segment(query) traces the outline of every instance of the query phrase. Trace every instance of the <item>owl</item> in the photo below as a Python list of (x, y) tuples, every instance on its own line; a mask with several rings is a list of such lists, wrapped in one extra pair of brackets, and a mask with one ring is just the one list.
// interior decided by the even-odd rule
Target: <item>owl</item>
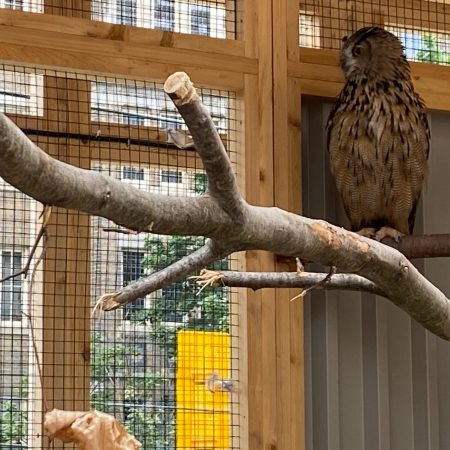
[(410, 68), (405, 56), (402, 44), (395, 35), (379, 27), (367, 27), (359, 30), (348, 38), (344, 38), (340, 58), (340, 64), (345, 77), (345, 84), (331, 113), (327, 125), (327, 138), (331, 170), (353, 231), (380, 240), (387, 236), (398, 240), (402, 235), (412, 234), (417, 206), (427, 169), (430, 133), (424, 103), (414, 90), (410, 74)]

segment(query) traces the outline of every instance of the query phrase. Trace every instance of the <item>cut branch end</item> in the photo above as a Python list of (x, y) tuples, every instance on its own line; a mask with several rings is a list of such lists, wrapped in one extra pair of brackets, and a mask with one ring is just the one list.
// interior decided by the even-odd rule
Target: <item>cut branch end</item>
[(172, 75), (168, 77), (164, 85), (164, 90), (170, 97), (174, 102), (177, 106), (192, 103), (198, 100), (198, 95), (195, 88), (188, 75), (184, 72), (177, 72)]
[(94, 308), (93, 312), (97, 312), (101, 317), (102, 311), (108, 311), (116, 309), (123, 305), (119, 301), (118, 303), (117, 298), (122, 294), (122, 290), (117, 292), (103, 294), (98, 300)]

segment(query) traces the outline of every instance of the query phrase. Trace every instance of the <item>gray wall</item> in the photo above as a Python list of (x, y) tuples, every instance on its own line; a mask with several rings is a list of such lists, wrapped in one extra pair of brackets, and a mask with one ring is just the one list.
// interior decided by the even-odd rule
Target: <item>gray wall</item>
[[(305, 301), (305, 350), (306, 450), (450, 450), (450, 344), (431, 335), (399, 309), (383, 298), (368, 294), (314, 291)], [(331, 104), (318, 99), (304, 98), (302, 102), (303, 193), (304, 214), (314, 218), (324, 218), (336, 224), (346, 226), (347, 222), (329, 170), (324, 129)], [(414, 233), (450, 233), (450, 116), (442, 113), (432, 113), (430, 117), (433, 137), (430, 158), (430, 171)], [(450, 258), (416, 262), (429, 279), (445, 292), (450, 295)]]

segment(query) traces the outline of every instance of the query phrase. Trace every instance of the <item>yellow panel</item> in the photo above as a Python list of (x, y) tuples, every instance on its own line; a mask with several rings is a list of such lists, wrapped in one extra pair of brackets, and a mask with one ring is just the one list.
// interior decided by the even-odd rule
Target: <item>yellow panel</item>
[(229, 393), (219, 391), (211, 392), (206, 388), (206, 380), (214, 373), (225, 379), (229, 377), (230, 363), (230, 336), (225, 332), (179, 331), (177, 339), (177, 366), (176, 389), (176, 440), (178, 449), (230, 449), (230, 432)]

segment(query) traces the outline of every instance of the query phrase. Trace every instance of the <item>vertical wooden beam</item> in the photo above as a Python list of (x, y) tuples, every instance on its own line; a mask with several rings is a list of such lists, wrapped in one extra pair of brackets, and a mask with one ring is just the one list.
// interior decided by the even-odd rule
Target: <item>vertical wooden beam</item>
[[(301, 213), (301, 180), (300, 113), (301, 95), (299, 81), (288, 77), (288, 63), (298, 61), (299, 55), (299, 3), (289, 0), (280, 0), (273, 3), (273, 67), (274, 149), (274, 193), (276, 206), (295, 213)], [(275, 298), (276, 324), (277, 412), (277, 425), (278, 449), (304, 449), (304, 412), (303, 371), (304, 367), (303, 342), (303, 305), (301, 300), (290, 301), (297, 294), (299, 290), (287, 289), (277, 289)], [(295, 261), (277, 258), (276, 271), (295, 271)]]
[[(275, 1), (245, 1), (244, 37), (246, 44), (246, 54), (259, 60), (258, 76), (245, 76), (245, 104), (246, 198), (250, 203), (268, 206), (275, 205), (299, 213), (301, 206), (300, 125), (300, 92), (298, 80), (288, 78), (288, 61), (298, 61), (298, 3), (289, 0)], [(247, 301), (248, 402), (249, 446), (251, 450), (273, 448), (280, 450), (304, 449), (303, 360), (303, 322), (301, 301), (289, 302), (297, 291), (267, 289), (256, 292), (248, 292)], [(247, 252), (246, 270), (293, 270), (289, 262), (277, 261), (274, 255), (262, 252)]]
[[(274, 205), (273, 158), (273, 114), (272, 103), (273, 99), (272, 19), (272, 2), (268, 0), (246, 0), (244, 4), (244, 37), (246, 45), (246, 55), (257, 58), (259, 63), (258, 76), (245, 76), (245, 162), (246, 198), (250, 203), (266, 206)], [(277, 397), (276, 362), (275, 289), (267, 289), (256, 292), (247, 291), (247, 324), (248, 392), (248, 448), (253, 450), (277, 448)], [(248, 251), (246, 259), (246, 269), (250, 271), (272, 271), (276, 268), (273, 255), (268, 253)]]
[[(70, 410), (90, 410), (90, 364), (89, 366), (91, 301), (90, 288), (90, 218), (86, 214), (54, 208), (48, 227), (50, 239), (43, 264), (43, 273), (42, 277), (43, 291), (41, 308), (43, 349), (41, 357), (43, 369), (43, 389), (49, 407)], [(85, 133), (89, 131), (90, 97), (89, 81), (57, 77), (46, 76), (44, 92), (45, 101), (43, 122), (47, 124), (47, 129), (63, 133)], [(90, 2), (83, 0), (44, 0), (45, 13), (90, 18)], [(53, 156), (70, 164), (88, 169), (90, 165), (89, 155), (75, 155), (69, 150), (70, 139), (59, 138), (58, 145), (40, 145)]]
[[(89, 361), (91, 296), (90, 291), (90, 217), (86, 214), (54, 208), (48, 228), (50, 239), (44, 260), (43, 271), (42, 325), (44, 346), (42, 356), (44, 391), (49, 407), (70, 410), (90, 410), (90, 370)], [(45, 81), (45, 120), (49, 129), (60, 132), (79, 133), (85, 132), (89, 119), (89, 86), (88, 81), (46, 76)], [(75, 155), (69, 150), (70, 139), (60, 138), (58, 144), (44, 145), (44, 149), (53, 156), (72, 165), (88, 169), (90, 165), (89, 155)]]

